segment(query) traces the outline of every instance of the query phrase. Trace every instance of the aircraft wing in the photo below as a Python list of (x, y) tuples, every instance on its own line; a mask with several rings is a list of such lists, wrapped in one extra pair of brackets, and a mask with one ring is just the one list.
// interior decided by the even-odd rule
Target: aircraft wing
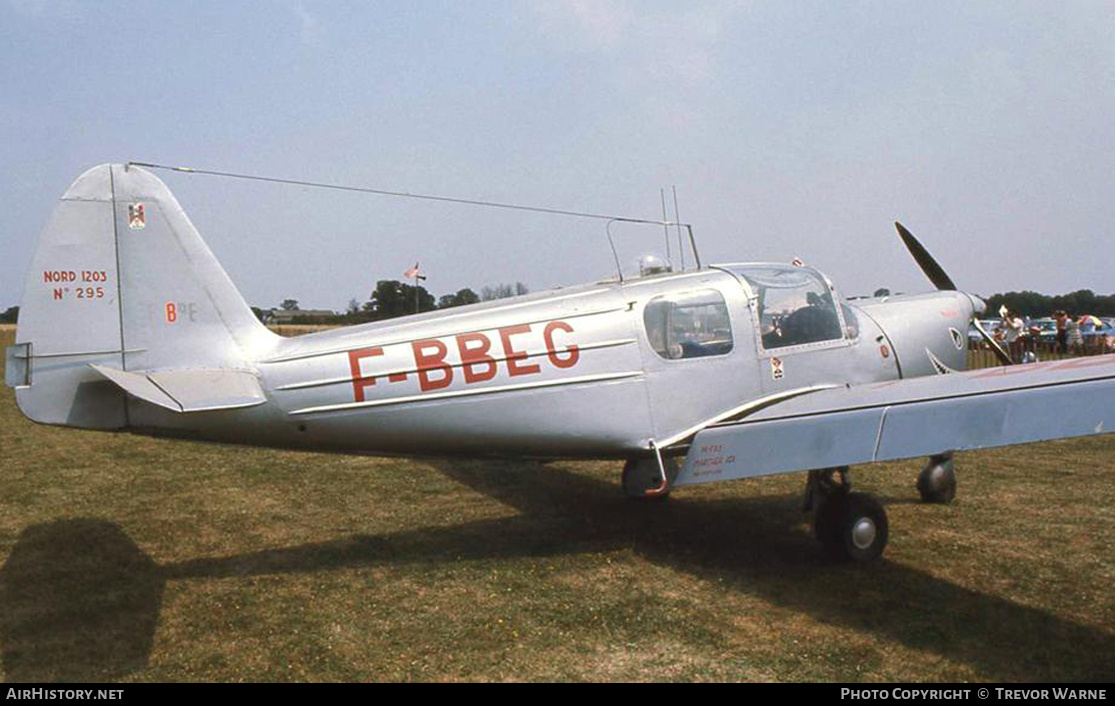
[(708, 426), (695, 436), (675, 486), (932, 455), (949, 451), (979, 449), (1115, 431), (1115, 355), (1100, 356), (956, 373), (889, 382), (821, 390), (771, 406), (737, 421)]

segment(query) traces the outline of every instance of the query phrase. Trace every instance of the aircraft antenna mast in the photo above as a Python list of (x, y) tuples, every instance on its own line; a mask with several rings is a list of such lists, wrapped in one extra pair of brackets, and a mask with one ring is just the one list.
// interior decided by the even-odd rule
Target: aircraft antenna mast
[(664, 233), (664, 237), (666, 249), (666, 253), (667, 261), (672, 263), (670, 244), (669, 226), (667, 224), (668, 219), (664, 188), (660, 188), (660, 195)]
[[(679, 253), (681, 261), (681, 268), (684, 272), (685, 264), (684, 248), (682, 240), (682, 232), (681, 225), (678, 221), (679, 217), (677, 190), (675, 184), (672, 187), (675, 216), (675, 224), (677, 227), (677, 231), (679, 243)], [(700, 269), (699, 257), (697, 260), (697, 267)], [(694, 243), (694, 254), (696, 257), (696, 249)], [(690, 235), (692, 239), (692, 233), (690, 229)]]

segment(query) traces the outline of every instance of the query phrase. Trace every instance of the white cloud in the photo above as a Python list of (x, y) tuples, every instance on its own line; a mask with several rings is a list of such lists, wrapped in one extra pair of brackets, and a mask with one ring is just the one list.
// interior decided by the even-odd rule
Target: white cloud
[(613, 77), (626, 85), (648, 83), (655, 85), (696, 86), (707, 84), (714, 78), (717, 68), (717, 48), (725, 35), (725, 27), (744, 9), (743, 5), (726, 3), (653, 6), (648, 3), (629, 0), (561, 0), (534, 4), (539, 28), (546, 37), (563, 49), (588, 54), (598, 54), (613, 62)]
[(323, 38), (324, 32), (320, 22), (315, 15), (308, 10), (303, 3), (297, 2), (292, 8), (299, 21), (299, 34), (300, 40), (304, 45), (311, 46), (318, 46)]
[(742, 3), (652, 3), (645, 0), (551, 0), (533, 5), (535, 30), (557, 50), (579, 55), (598, 66), (598, 78), (614, 88), (614, 94), (629, 105), (626, 120), (635, 114), (664, 133), (699, 133), (713, 112), (710, 107), (718, 101), (718, 87), (731, 80), (724, 47), (732, 33), (732, 26), (750, 7)]
[(629, 2), (603, 2), (596, 0), (567, 0), (559, 3), (548, 3), (543, 6), (551, 18), (560, 22), (564, 19), (572, 31), (572, 37), (581, 43), (583, 49), (613, 49), (623, 41), (624, 35), (628, 33), (635, 18)]
[(81, 17), (81, 7), (77, 0), (7, 0), (6, 4), (17, 14), (27, 17), (71, 21)]

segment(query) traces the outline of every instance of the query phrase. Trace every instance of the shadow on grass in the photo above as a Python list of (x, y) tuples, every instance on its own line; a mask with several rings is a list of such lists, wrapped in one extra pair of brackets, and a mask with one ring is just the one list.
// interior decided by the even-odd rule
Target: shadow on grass
[(944, 581), (920, 570), (883, 561), (867, 567), (824, 563), (803, 526), (797, 495), (709, 501), (679, 498), (667, 503), (628, 502), (613, 485), (556, 468), (530, 464), (458, 462), (439, 466), (451, 478), (520, 511), (516, 517), (309, 544), (219, 558), (201, 558), (158, 567), (113, 524), (94, 520), (68, 520), (26, 529), (0, 575), (0, 632), (5, 673), (12, 680), (113, 678), (147, 663), (165, 580), (309, 572), (345, 567), (574, 554), (630, 548), (651, 561), (714, 581), (830, 624), (871, 633), (971, 666), (982, 678), (1003, 681), (1104, 679), (1111, 676), (1115, 635)]
[(159, 568), (118, 526), (104, 520), (74, 519), (33, 526), (22, 532), (0, 575), (0, 655), (8, 682), (80, 682), (95, 679), (113, 680), (147, 665), (163, 594), (164, 578)]

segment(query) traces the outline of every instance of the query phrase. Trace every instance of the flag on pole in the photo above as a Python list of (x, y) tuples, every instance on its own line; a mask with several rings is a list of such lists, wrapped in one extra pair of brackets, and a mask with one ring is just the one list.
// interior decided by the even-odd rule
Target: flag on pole
[(414, 279), (414, 287), (415, 309), (416, 314), (420, 312), (420, 287), (418, 286), (418, 282), (427, 278), (420, 273), (419, 263), (416, 261), (415, 265), (404, 273), (405, 279)]

